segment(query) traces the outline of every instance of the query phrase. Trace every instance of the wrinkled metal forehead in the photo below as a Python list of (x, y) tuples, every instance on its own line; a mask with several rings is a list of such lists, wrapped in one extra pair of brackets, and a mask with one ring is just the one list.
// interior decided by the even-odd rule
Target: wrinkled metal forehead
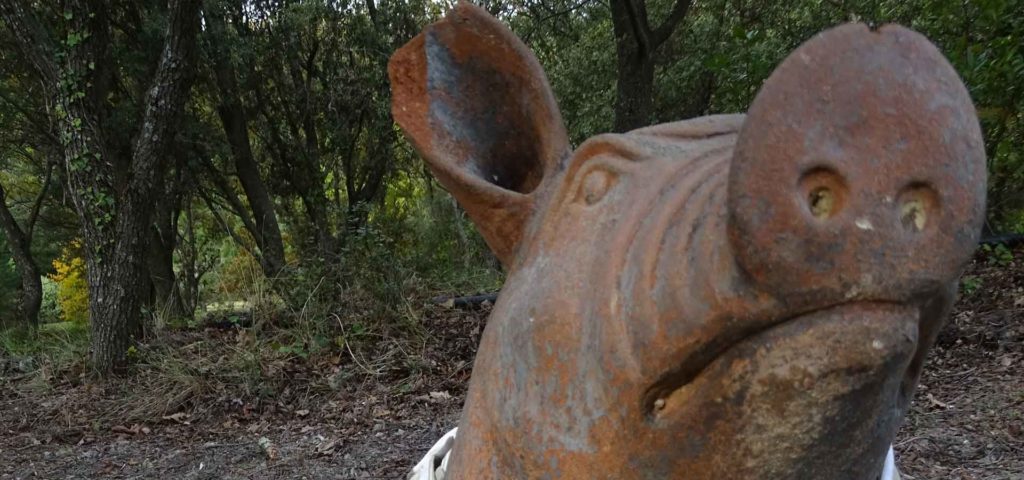
[(631, 162), (638, 162), (654, 159), (661, 159), (673, 161), (684, 161), (700, 156), (710, 143), (720, 143), (737, 134), (743, 124), (745, 115), (741, 114), (715, 115), (645, 127), (622, 134), (604, 134), (593, 137), (582, 144), (571, 157), (572, 164), (579, 165), (596, 156), (607, 155)]

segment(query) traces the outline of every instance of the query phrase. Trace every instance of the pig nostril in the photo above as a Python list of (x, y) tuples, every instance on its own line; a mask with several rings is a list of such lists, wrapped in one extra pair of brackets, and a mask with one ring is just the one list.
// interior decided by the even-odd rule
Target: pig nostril
[(905, 229), (914, 232), (919, 232), (925, 229), (929, 222), (929, 217), (938, 207), (937, 195), (933, 189), (924, 183), (912, 183), (903, 189), (899, 195), (898, 201), (900, 220)]
[(816, 218), (823, 219), (830, 217), (835, 206), (835, 195), (828, 187), (819, 187), (810, 193), (808, 199), (808, 205), (811, 212)]
[(923, 203), (920, 199), (913, 199), (901, 205), (901, 221), (905, 227), (918, 231), (922, 230), (926, 224), (927, 216)]
[(820, 220), (826, 220), (837, 214), (844, 204), (846, 192), (845, 182), (841, 176), (829, 168), (815, 168), (803, 174), (800, 180), (800, 191), (804, 192), (804, 199), (807, 208), (811, 215)]

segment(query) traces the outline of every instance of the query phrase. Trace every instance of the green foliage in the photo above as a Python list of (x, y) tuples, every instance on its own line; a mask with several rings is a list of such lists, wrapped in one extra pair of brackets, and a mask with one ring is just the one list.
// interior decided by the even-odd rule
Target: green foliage
[(261, 281), (262, 275), (258, 261), (247, 251), (225, 241), (221, 249), (219, 259), (220, 263), (216, 268), (208, 283), (212, 289), (213, 298), (232, 299), (245, 298), (254, 293), (251, 287), (256, 283)]
[(999, 266), (1008, 266), (1013, 262), (1014, 258), (1013, 251), (1004, 244), (997, 244), (995, 245), (984, 245), (980, 248), (987, 255), (989, 262)]
[[(372, 218), (371, 226), (361, 237), (362, 252), (375, 257), (385, 254), (372, 252), (390, 251), (401, 270), (396, 276), (427, 284), (430, 288), (458, 293), (473, 291), (492, 291), (498, 288), (503, 278), (499, 270), (497, 261), (464, 212), (447, 193), (443, 192), (434, 181), (414, 176), (402, 175), (390, 183), (384, 202)], [(368, 267), (380, 262), (371, 260)], [(383, 238), (374, 243), (373, 238)]]
[(969, 275), (963, 277), (961, 281), (961, 287), (964, 294), (970, 295), (977, 291), (981, 287), (983, 283), (979, 277), (973, 275)]
[[(616, 72), (615, 46), (610, 13), (607, 8), (598, 4), (582, 10), (585, 15), (538, 16), (526, 14), (512, 20), (513, 28), (531, 47), (544, 67), (557, 98), (572, 142), (577, 145), (590, 136), (610, 131), (612, 125)], [(568, 1), (565, 6), (556, 4), (553, 9), (568, 9)]]
[(56, 368), (65, 368), (71, 364), (80, 363), (87, 355), (89, 348), (89, 328), (85, 324), (72, 322), (41, 324), (36, 332), (20, 329), (0, 331), (0, 357), (6, 357), (22, 363), (22, 370), (51, 371)]

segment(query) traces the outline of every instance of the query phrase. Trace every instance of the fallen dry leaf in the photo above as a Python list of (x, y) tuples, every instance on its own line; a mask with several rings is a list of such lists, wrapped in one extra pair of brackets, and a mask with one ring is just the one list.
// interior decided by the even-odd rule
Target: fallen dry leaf
[(134, 424), (131, 428), (120, 425), (118, 425), (111, 427), (111, 431), (115, 433), (127, 434), (132, 435), (137, 435), (141, 433), (149, 434), (149, 429), (145, 428), (138, 424)]
[(337, 443), (334, 439), (329, 441), (319, 443), (314, 451), (315, 454), (323, 456), (327, 456), (333, 454)]
[(163, 420), (167, 420), (176, 422), (180, 424), (188, 425), (190, 424), (188, 420), (189, 415), (183, 412), (179, 412), (174, 414), (162, 417)]
[(276, 446), (266, 437), (260, 437), (257, 443), (263, 451), (269, 461), (275, 461), (278, 457), (278, 450)]
[(925, 396), (933, 405), (944, 409), (948, 409), (952, 407), (951, 405), (942, 402), (938, 400), (930, 393)]
[(434, 391), (429, 393), (429, 397), (431, 401), (437, 402), (441, 402), (451, 400), (452, 396), (446, 391)]

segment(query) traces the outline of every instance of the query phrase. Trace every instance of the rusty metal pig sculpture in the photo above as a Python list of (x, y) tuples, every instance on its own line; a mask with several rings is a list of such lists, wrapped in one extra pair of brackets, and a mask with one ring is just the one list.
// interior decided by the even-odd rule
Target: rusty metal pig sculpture
[(457, 198), (509, 273), (483, 335), (448, 470), (452, 479), (876, 479), (916, 386), (926, 354), (951, 309), (959, 276), (976, 246), (984, 213), (986, 182), (985, 157), (976, 114), (964, 85), (940, 52), (921, 35), (899, 26), (842, 25), (816, 36), (790, 54), (763, 85), (747, 114), (711, 116), (592, 138), (573, 151), (543, 71), (530, 51), (506, 28), (479, 8), (464, 2), (393, 55), (390, 65), (394, 116), (439, 181)]

